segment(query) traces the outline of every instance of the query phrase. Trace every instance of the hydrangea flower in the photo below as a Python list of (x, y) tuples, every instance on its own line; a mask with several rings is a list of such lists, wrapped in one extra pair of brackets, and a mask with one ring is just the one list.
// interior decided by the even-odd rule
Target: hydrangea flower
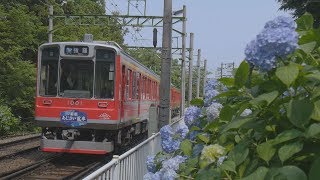
[(245, 52), (246, 60), (251, 64), (258, 67), (263, 71), (268, 71), (276, 67), (277, 58), (284, 58), (288, 55), (292, 53), (298, 46), (298, 34), (295, 30), (296, 24), (292, 18), (283, 17), (279, 17), (271, 21), (267, 22), (262, 32), (257, 35), (256, 39), (250, 42), (246, 47)]
[(216, 90), (213, 89), (209, 90), (205, 92), (204, 101), (204, 106), (206, 107), (210, 106), (213, 102), (212, 98), (213, 98), (218, 95), (219, 95), (219, 92)]
[(178, 134), (180, 138), (181, 139), (185, 139), (186, 136), (189, 131), (188, 127), (183, 123), (181, 125), (180, 123), (176, 129), (176, 134)]
[(167, 170), (163, 171), (162, 179), (160, 180), (175, 180), (178, 176), (176, 172), (174, 170), (170, 169), (165, 169)]
[(161, 139), (166, 140), (170, 138), (172, 138), (173, 134), (174, 136), (174, 131), (170, 125), (165, 125), (167, 126), (163, 126), (160, 130)]
[(150, 172), (155, 173), (156, 172), (156, 168), (155, 157), (154, 155), (152, 156), (147, 156), (146, 164), (147, 166), (147, 170)]
[(167, 153), (172, 153), (177, 150), (179, 149), (181, 141), (171, 138), (167, 139), (165, 139), (163, 140), (162, 138), (161, 143), (161, 144), (163, 151), (165, 151)]
[(184, 161), (188, 158), (179, 155), (177, 156), (176, 156), (167, 160), (166, 160), (162, 162), (162, 168), (165, 169), (171, 169), (175, 171), (177, 171), (179, 169), (179, 165), (184, 162), (186, 162)]
[(241, 114), (241, 115), (239, 116), (244, 117), (248, 116), (252, 114), (252, 111), (249, 109), (245, 109)]
[(148, 172), (148, 173), (144, 175), (143, 179), (146, 180), (162, 180), (162, 172), (156, 172), (155, 174), (150, 172)]
[(217, 166), (220, 166), (227, 158), (227, 156), (221, 156), (223, 157), (219, 157), (217, 162)]
[(193, 131), (190, 133), (189, 134), (189, 139), (193, 141), (197, 138), (195, 137), (201, 132), (199, 131), (195, 131), (197, 130)]
[(217, 144), (212, 144), (214, 145), (204, 146), (204, 147), (201, 154), (200, 159), (200, 160), (205, 161), (208, 163), (212, 163), (215, 162), (226, 153), (225, 150), (225, 148)]
[(212, 103), (206, 110), (207, 118), (209, 122), (219, 117), (220, 111), (223, 107), (220, 103)]
[(195, 120), (199, 117), (201, 113), (201, 109), (195, 106), (191, 106), (187, 108), (185, 112), (184, 121), (186, 125), (190, 128), (193, 124)]

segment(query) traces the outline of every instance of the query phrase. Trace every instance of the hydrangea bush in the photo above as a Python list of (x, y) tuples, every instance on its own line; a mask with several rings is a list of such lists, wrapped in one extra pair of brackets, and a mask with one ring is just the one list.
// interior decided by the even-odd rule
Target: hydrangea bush
[[(208, 82), (205, 91), (218, 90), (219, 94), (205, 96), (207, 103), (204, 107), (189, 107), (185, 114), (185, 123), (188, 128), (189, 132), (184, 136), (178, 134), (178, 129), (174, 130), (165, 126), (162, 131), (168, 134), (160, 137), (179, 141), (179, 148), (169, 153), (165, 150), (155, 156), (156, 172), (150, 164), (150, 172), (146, 174), (145, 179), (189, 179), (243, 179), (247, 180), (282, 179), (317, 180), (320, 176), (319, 172), (320, 166), (320, 56), (320, 29), (313, 29), (313, 19), (311, 15), (307, 14), (295, 21), (290, 18), (280, 17), (266, 23), (265, 27), (255, 40), (248, 45), (245, 51), (246, 60), (241, 63), (235, 74), (234, 78), (222, 78), (218, 81), (229, 88), (225, 90), (218, 89)], [(178, 156), (180, 160), (175, 160)]]

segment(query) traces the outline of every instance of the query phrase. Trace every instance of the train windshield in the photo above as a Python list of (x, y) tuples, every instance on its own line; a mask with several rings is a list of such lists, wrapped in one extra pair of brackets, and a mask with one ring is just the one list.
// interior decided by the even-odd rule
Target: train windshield
[(40, 82), (39, 93), (42, 96), (56, 96), (57, 94), (57, 89), (58, 83), (57, 85), (58, 73), (59, 52), (59, 47), (50, 47), (42, 50), (41, 59), (40, 78), (39, 77)]
[(78, 60), (62, 59), (60, 63), (60, 87), (59, 96), (65, 97), (78, 98), (91, 98), (93, 95), (93, 82), (94, 64), (92, 60)]

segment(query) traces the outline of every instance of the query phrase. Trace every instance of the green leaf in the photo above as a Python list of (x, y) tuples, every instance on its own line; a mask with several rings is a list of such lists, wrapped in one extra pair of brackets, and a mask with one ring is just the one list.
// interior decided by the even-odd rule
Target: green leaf
[(308, 124), (314, 108), (314, 105), (310, 100), (306, 99), (300, 100), (296, 100), (292, 99), (289, 104), (287, 114), (287, 116), (292, 124), (298, 127), (302, 128)]
[(225, 105), (221, 110), (219, 116), (220, 119), (224, 121), (231, 121), (234, 113), (234, 111), (229, 105)]
[(270, 141), (268, 141), (258, 145), (257, 148), (257, 152), (260, 158), (264, 160), (268, 163), (272, 158), (274, 155), (276, 151), (276, 149), (275, 149)]
[(202, 180), (221, 179), (220, 174), (222, 173), (217, 170), (212, 168), (210, 169), (200, 169), (196, 175), (195, 180)]
[(314, 42), (310, 42), (305, 44), (300, 45), (300, 47), (304, 52), (309, 53), (310, 53), (315, 49), (317, 42), (313, 41)]
[(230, 78), (225, 77), (221, 78), (218, 80), (226, 86), (233, 86), (234, 84), (234, 78)]
[(295, 166), (285, 166), (280, 169), (280, 173), (286, 177), (286, 179), (291, 180), (307, 180), (307, 177), (305, 173), (299, 168)]
[(268, 105), (275, 100), (275, 99), (278, 95), (279, 94), (278, 91), (273, 91), (269, 93), (267, 93), (260, 95), (254, 99), (250, 101), (251, 104), (255, 106), (256, 105), (258, 105), (265, 101), (266, 103), (267, 101), (267, 105)]
[(295, 154), (299, 152), (303, 149), (303, 143), (299, 142), (295, 142), (293, 143), (287, 144), (281, 147), (278, 152), (279, 157), (282, 162), (282, 163), (291, 157)]
[(192, 154), (192, 142), (191, 144), (190, 140), (186, 139), (185, 140), (181, 142), (180, 147), (184, 154), (188, 156), (191, 156)]
[(209, 138), (206, 136), (202, 134), (197, 135), (197, 137), (202, 141), (207, 144), (209, 142)]
[(232, 149), (228, 155), (228, 159), (233, 161), (235, 162), (237, 166), (243, 162), (247, 157), (249, 153), (249, 149), (244, 145), (243, 144), (239, 144), (235, 146), (234, 149)]
[(314, 109), (312, 113), (311, 118), (317, 121), (320, 121), (320, 100), (315, 102), (314, 103)]
[(236, 167), (236, 165), (234, 161), (226, 160), (228, 161), (224, 161), (219, 167), (223, 170), (231, 171), (232, 172), (236, 173), (236, 169), (235, 171)]
[(295, 129), (290, 129), (292, 130), (288, 130), (284, 131), (277, 136), (273, 141), (272, 139), (272, 144), (275, 145), (291, 140), (296, 138), (302, 135), (302, 131), (301, 133), (300, 131)]
[(240, 65), (236, 72), (235, 77), (235, 86), (240, 88), (240, 87), (244, 86), (244, 85), (247, 81), (249, 74), (249, 68), (250, 70), (249, 64), (245, 61), (243, 61)]
[(318, 158), (312, 163), (309, 173), (309, 180), (318, 180), (320, 176), (320, 158)]
[(307, 129), (306, 136), (308, 138), (313, 138), (318, 137), (319, 139), (320, 129), (320, 125), (319, 123), (315, 123), (313, 124)]
[(269, 170), (268, 168), (264, 167), (258, 167), (256, 171), (255, 171), (251, 174), (250, 175), (243, 178), (241, 179), (244, 180), (264, 180), (265, 177)]
[(297, 31), (306, 31), (314, 28), (313, 27), (314, 20), (312, 15), (308, 13), (307, 13), (305, 14), (296, 20), (298, 27), (297, 26)]
[(253, 118), (245, 118), (243, 119), (239, 119), (232, 121), (229, 123), (227, 125), (222, 131), (221, 133), (223, 133), (231, 129), (237, 129), (241, 127), (243, 125), (251, 121), (256, 120)]
[(288, 87), (296, 80), (299, 74), (299, 69), (297, 65), (292, 63), (291, 62), (288, 66), (284, 66), (277, 69), (276, 71), (276, 75), (281, 81), (282, 82)]

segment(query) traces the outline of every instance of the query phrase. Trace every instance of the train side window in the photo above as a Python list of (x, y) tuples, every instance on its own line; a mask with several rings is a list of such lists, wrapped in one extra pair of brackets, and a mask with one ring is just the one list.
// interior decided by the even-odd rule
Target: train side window
[(136, 80), (137, 85), (136, 92), (136, 98), (139, 99), (140, 99), (140, 93), (139, 95), (140, 91), (140, 83), (141, 85), (140, 80), (140, 73), (137, 72), (136, 75), (137, 75)]
[(132, 72), (129, 68), (127, 71), (126, 77), (127, 75), (126, 88), (126, 95), (127, 99), (126, 97), (127, 101), (128, 99), (132, 99), (132, 93), (130, 85), (131, 87), (132, 73)]
[(40, 64), (41, 64), (39, 77), (40, 81), (39, 94), (42, 96), (55, 96), (57, 95), (58, 81), (58, 71), (59, 51), (59, 47), (46, 47), (48, 48), (44, 48), (41, 52), (41, 60)]
[(136, 94), (136, 72), (133, 72), (132, 77), (132, 99), (137, 99)]
[(114, 94), (115, 64), (115, 51), (110, 49), (97, 49), (96, 52), (96, 62), (95, 83), (95, 98), (111, 99), (114, 98)]

